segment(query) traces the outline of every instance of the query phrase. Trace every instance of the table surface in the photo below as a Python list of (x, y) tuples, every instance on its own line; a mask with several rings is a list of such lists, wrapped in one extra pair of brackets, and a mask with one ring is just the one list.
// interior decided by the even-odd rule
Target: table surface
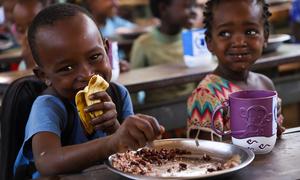
[[(141, 90), (148, 89), (160, 88), (172, 85), (176, 85), (191, 82), (199, 82), (204, 76), (212, 71), (217, 65), (217, 61), (213, 61), (209, 65), (191, 68), (187, 68), (184, 64), (166, 64), (131, 70), (130, 72), (121, 73), (119, 77), (118, 82), (126, 86), (129, 91), (134, 92)], [(258, 70), (268, 68), (277, 67), (278, 65), (291, 63), (296, 62), (300, 62), (300, 44), (282, 44), (277, 51), (263, 55), (253, 66), (253, 70)], [(11, 82), (20, 77), (27, 75), (32, 74), (32, 70), (26, 70), (24, 71), (16, 71), (10, 72), (0, 73), (0, 91), (3, 91)]]
[(14, 49), (10, 49), (0, 53), (0, 63), (6, 63), (19, 62), (21, 59), (21, 49), (19, 48), (12, 48)]
[[(251, 164), (244, 168), (236, 172), (226, 175), (226, 179), (243, 180), (251, 180), (255, 179), (264, 180), (283, 180), (288, 179), (288, 180), (300, 178), (300, 166), (299, 168), (300, 155), (299, 151), (300, 147), (300, 127), (296, 128), (288, 129), (281, 139), (277, 140), (276, 144), (273, 150), (269, 154), (263, 155), (256, 155), (254, 160)], [(90, 168), (81, 173), (77, 174), (73, 174), (65, 176), (41, 178), (42, 179), (57, 179), (66, 180), (70, 179), (75, 180), (85, 180), (108, 179), (110, 180), (127, 179), (109, 170), (103, 165), (98, 165)], [(216, 179), (224, 179), (224, 175), (220, 177), (216, 177)]]

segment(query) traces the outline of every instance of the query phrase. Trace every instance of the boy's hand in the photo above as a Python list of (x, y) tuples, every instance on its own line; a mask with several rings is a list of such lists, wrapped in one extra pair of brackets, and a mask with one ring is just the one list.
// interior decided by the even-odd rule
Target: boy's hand
[(124, 121), (120, 127), (112, 137), (111, 145), (113, 148), (115, 153), (116, 152), (123, 152), (129, 149), (133, 149), (134, 150), (145, 146), (147, 142), (150, 142), (156, 139), (160, 138), (160, 136), (164, 131), (164, 127), (162, 127), (154, 117), (146, 115), (138, 114), (137, 115), (133, 115), (124, 120)]
[(103, 114), (91, 120), (91, 125), (93, 125), (96, 130), (101, 130), (109, 134), (113, 133), (118, 129), (120, 125), (117, 119), (117, 113), (115, 104), (112, 101), (110, 96), (104, 91), (100, 92), (98, 92), (93, 94), (90, 98), (92, 100), (100, 99), (101, 101), (100, 103), (96, 103), (86, 108), (86, 112), (88, 112), (99, 111), (99, 110), (103, 111)]

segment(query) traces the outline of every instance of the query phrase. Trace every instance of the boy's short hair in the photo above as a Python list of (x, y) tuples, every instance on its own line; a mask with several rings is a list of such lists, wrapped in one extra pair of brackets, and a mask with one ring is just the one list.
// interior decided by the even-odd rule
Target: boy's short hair
[[(58, 0), (35, 0), (36, 1), (41, 3), (43, 7), (46, 7), (48, 5), (53, 4), (58, 2)], [(30, 2), (30, 0), (21, 0), (17, 0), (17, 3), (24, 4)], [(31, 0), (32, 2), (33, 0)]]
[(152, 13), (154, 17), (156, 17), (160, 19), (161, 17), (159, 10), (159, 4), (161, 3), (165, 3), (163, 4), (169, 5), (171, 4), (173, 0), (150, 0), (150, 8)]
[(36, 38), (37, 31), (42, 27), (45, 26), (49, 26), (54, 25), (54, 23), (60, 20), (61, 20), (75, 16), (80, 13), (82, 13), (86, 15), (91, 18), (94, 22), (96, 22), (93, 17), (88, 11), (81, 7), (77, 5), (65, 3), (60, 3), (49, 6), (41, 11), (40, 11), (34, 19), (29, 27), (28, 32), (28, 40), (32, 55), (37, 64), (37, 65), (42, 66), (37, 49)]
[[(212, 24), (211, 26), (213, 19), (213, 8), (223, 0), (208, 0), (205, 5), (204, 16), (204, 23), (206, 31), (205, 33), (206, 37), (211, 38)], [(261, 4), (262, 6), (263, 14), (262, 12), (262, 17), (264, 21), (264, 31), (265, 35), (268, 35), (270, 30), (270, 25), (268, 19), (271, 15), (270, 11), (269, 10), (269, 4), (267, 4), (265, 0), (254, 0), (257, 4)]]

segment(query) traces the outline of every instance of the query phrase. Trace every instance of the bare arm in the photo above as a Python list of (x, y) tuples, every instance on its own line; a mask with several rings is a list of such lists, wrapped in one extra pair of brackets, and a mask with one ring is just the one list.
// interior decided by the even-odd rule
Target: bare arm
[(39, 172), (43, 175), (52, 175), (56, 174), (73, 172), (77, 172), (102, 160), (110, 154), (112, 154), (114, 151), (108, 142), (109, 142), (112, 136), (109, 136), (97, 139), (81, 144), (62, 147), (61, 144), (60, 137), (53, 133), (47, 132), (42, 132), (33, 136), (32, 143), (35, 164)]
[(100, 138), (81, 144), (61, 147), (60, 137), (53, 133), (47, 132), (40, 132), (33, 136), (32, 142), (32, 146), (35, 164), (39, 172), (43, 175), (53, 175), (80, 171), (98, 162), (107, 158), (111, 154), (124, 151), (128, 149), (136, 149), (145, 146), (146, 143), (155, 139), (164, 131), (164, 128), (159, 125), (156, 119), (150, 116), (142, 115), (134, 115), (127, 118), (117, 131), (113, 134), (109, 136)]

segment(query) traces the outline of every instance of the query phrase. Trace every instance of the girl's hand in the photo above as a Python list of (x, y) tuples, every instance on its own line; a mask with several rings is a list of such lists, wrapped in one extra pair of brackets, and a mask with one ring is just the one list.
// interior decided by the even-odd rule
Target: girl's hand
[(111, 97), (104, 91), (100, 92), (98, 92), (93, 94), (90, 98), (92, 100), (101, 100), (101, 102), (93, 104), (94, 105), (89, 106), (86, 108), (86, 112), (90, 112), (99, 111), (99, 110), (103, 111), (103, 114), (91, 120), (91, 124), (93, 125), (96, 130), (101, 130), (109, 134), (113, 133), (118, 129), (120, 125), (118, 120), (117, 119), (117, 113), (115, 104), (112, 101)]
[(282, 133), (286, 130), (285, 129), (282, 125), (282, 123), (284, 118), (281, 113), (278, 117), (277, 128), (277, 138), (281, 138)]
[(282, 114), (281, 115), (281, 111), (282, 107), (281, 109), (282, 100), (279, 98), (278, 97), (277, 106), (277, 137), (280, 138), (281, 138), (282, 133), (285, 131), (285, 128), (282, 126), (284, 118)]

